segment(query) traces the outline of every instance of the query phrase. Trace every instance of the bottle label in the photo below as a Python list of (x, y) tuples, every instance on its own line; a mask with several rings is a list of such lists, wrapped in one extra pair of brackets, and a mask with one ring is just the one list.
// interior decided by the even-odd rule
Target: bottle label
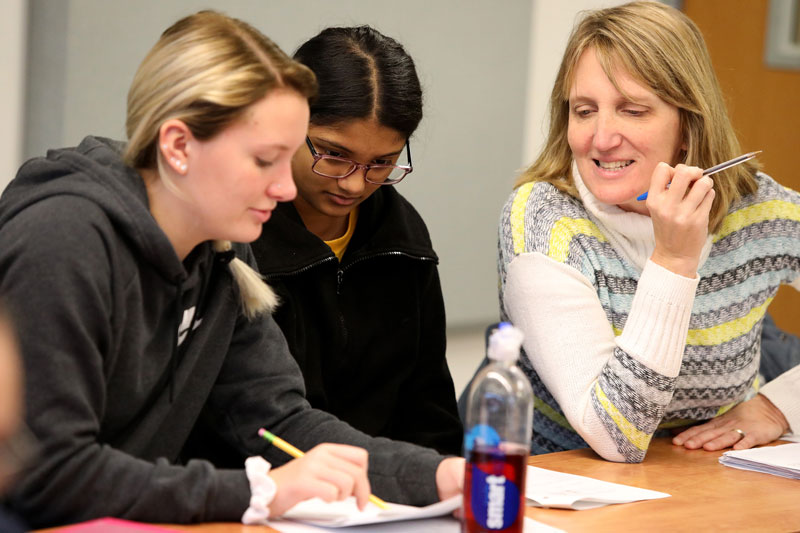
[(516, 531), (521, 529), (524, 506), (523, 500), (524, 494), (521, 490), (524, 486), (526, 454), (502, 453), (497, 450), (487, 451), (476, 448), (468, 454), (466, 508), (467, 521), (473, 521), (480, 528), (493, 531)]

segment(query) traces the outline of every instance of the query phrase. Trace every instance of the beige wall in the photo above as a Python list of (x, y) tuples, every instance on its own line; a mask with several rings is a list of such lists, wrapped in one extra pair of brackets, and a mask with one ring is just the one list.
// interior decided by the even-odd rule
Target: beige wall
[(577, 0), (561, 1), (533, 0), (531, 25), (530, 56), (527, 86), (525, 114), (525, 128), (523, 140), (523, 151), (521, 163), (525, 167), (532, 162), (544, 144), (546, 137), (548, 124), (547, 108), (550, 94), (570, 32), (578, 15), (582, 11), (607, 7), (623, 3), (618, 0)]
[[(684, 11), (696, 22), (705, 36), (716, 72), (728, 101), (733, 123), (744, 151), (763, 150), (759, 158), (765, 172), (786, 186), (800, 191), (800, 174), (798, 170), (797, 155), (800, 145), (800, 71), (767, 68), (764, 63), (768, 0), (684, 0)], [(800, 335), (800, 293), (788, 287), (782, 287), (769, 309), (779, 326)]]
[(397, 189), (413, 203), (427, 223), (438, 255), (449, 325), (486, 324), (497, 320), (496, 230), (499, 213), (521, 160), (532, 0), (407, 0), (403, 3), (356, 0), (308, 0), (286, 1), (240, 0), (141, 0), (126, 2), (100, 0), (31, 0), (29, 93), (25, 155), (40, 155), (49, 147), (75, 145), (87, 133), (124, 138), (125, 100), (128, 86), (139, 62), (164, 28), (182, 16), (206, 7), (216, 8), (253, 24), (290, 52), (325, 26), (368, 23), (403, 42), (416, 62), (424, 89), (425, 117), (411, 141), (415, 170)]
[(5, 0), (23, 6), (30, 3), (30, 32), (23, 156), (40, 155), (49, 147), (75, 145), (87, 132), (123, 138), (124, 98), (135, 67), (165, 26), (181, 16), (201, 8), (217, 8), (255, 24), (288, 51), (326, 25), (370, 23), (402, 41), (417, 62), (425, 90), (425, 118), (413, 141), (416, 171), (398, 189), (413, 202), (427, 222), (438, 253), (449, 326), (485, 325), (497, 320), (496, 229), (499, 212), (519, 169), (532, 161), (545, 138), (547, 98), (567, 39), (578, 11), (622, 3), (614, 0), (506, 0), (497, 3), (486, 0), (408, 0), (399, 10), (397, 4), (356, 0), (300, 0), (293, 2), (266, 2), (259, 0), (141, 0), (137, 2), (110, 2), (103, 0)]
[(0, 48), (0, 68), (4, 78), (0, 88), (0, 150), (0, 192), (14, 176), (22, 158), (22, 124), (24, 104), (24, 84), (25, 66), (27, 2), (23, 0), (3, 0), (0, 4), (0, 35), (3, 35), (3, 44)]

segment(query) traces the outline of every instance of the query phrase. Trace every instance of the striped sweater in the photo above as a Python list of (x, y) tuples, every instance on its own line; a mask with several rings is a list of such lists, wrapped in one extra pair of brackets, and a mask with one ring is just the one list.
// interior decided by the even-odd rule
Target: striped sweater
[[(535, 397), (534, 434), (530, 451), (540, 453), (590, 446), (608, 460), (635, 462), (643, 460), (651, 438), (657, 431), (715, 417), (759, 391), (758, 372), (762, 318), (781, 283), (800, 287), (800, 196), (760, 173), (758, 191), (737, 204), (725, 218), (717, 234), (709, 236), (702, 253), (697, 279), (689, 279), (673, 273), (648, 260), (655, 246), (651, 218), (599, 203), (588, 191), (573, 168), (581, 200), (563, 194), (548, 183), (527, 183), (514, 191), (503, 208), (499, 231), (499, 263), (501, 315), (527, 333), (520, 364), (531, 381)], [(800, 430), (800, 367), (781, 376), (760, 390), (782, 411), (795, 431)]]

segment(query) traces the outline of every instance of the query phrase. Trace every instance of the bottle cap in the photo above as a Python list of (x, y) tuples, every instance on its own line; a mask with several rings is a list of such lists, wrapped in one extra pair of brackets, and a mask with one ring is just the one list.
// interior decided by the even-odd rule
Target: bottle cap
[(504, 361), (514, 361), (518, 359), (524, 335), (521, 330), (506, 322), (502, 322), (491, 334), (489, 340), (488, 353), (488, 357), (493, 360)]

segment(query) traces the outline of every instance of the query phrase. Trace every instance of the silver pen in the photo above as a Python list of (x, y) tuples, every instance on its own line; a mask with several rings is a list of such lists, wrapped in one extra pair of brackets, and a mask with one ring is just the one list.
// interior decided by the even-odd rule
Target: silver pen
[[(714, 174), (747, 161), (757, 156), (757, 155), (763, 151), (759, 150), (744, 154), (704, 170), (702, 173), (703, 177)], [(637, 198), (638, 201), (642, 201), (646, 199), (649, 193), (645, 192)]]

